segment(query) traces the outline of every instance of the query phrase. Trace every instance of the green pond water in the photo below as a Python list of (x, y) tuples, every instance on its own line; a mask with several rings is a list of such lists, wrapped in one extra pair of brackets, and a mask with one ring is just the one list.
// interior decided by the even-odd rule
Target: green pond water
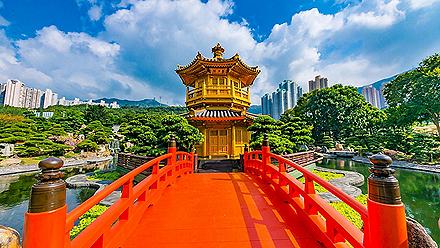
[[(440, 244), (440, 231), (437, 222), (440, 217), (440, 174), (420, 172), (416, 171), (400, 169), (396, 169), (395, 177), (399, 180), (401, 195), (406, 208), (406, 215), (415, 219), (424, 226), (436, 242)], [(361, 173), (366, 179), (370, 174), (367, 164), (360, 163), (345, 159), (324, 159), (322, 162), (317, 164), (317, 166), (334, 169), (354, 171)], [(367, 194), (367, 184), (365, 180), (365, 184), (361, 186), (363, 193)]]
[[(11, 176), (0, 176), (0, 225), (9, 226), (22, 233), (23, 227), (24, 215), (27, 210), (31, 187), (37, 181), (35, 178), (35, 174), (25, 174), (27, 175)], [(93, 195), (96, 189), (86, 188), (82, 188), (78, 189), (67, 189), (66, 200), (69, 212), (71, 210), (86, 200)], [(65, 178), (80, 173), (79, 169), (70, 169), (64, 171), (65, 175)]]

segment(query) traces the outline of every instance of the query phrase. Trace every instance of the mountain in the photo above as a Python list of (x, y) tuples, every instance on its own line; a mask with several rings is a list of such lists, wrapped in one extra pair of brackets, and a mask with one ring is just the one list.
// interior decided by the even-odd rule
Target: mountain
[(262, 114), (262, 110), (261, 105), (251, 105), (249, 109), (248, 110), (249, 113), (256, 114)]
[(167, 106), (167, 105), (160, 103), (154, 99), (133, 100), (129, 100), (114, 98), (101, 98), (99, 99), (93, 100), (93, 102), (97, 102), (104, 101), (107, 103), (117, 102), (118, 103), (120, 107), (152, 107)]

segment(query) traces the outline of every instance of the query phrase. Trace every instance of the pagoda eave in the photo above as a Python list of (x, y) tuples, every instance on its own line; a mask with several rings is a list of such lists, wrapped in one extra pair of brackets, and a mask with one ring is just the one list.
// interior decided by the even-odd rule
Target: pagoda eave
[(229, 121), (236, 121), (245, 120), (246, 118), (245, 116), (241, 116), (239, 117), (230, 117), (218, 118), (200, 117), (193, 117), (189, 118), (190, 120), (197, 121), (210, 121), (214, 122)]

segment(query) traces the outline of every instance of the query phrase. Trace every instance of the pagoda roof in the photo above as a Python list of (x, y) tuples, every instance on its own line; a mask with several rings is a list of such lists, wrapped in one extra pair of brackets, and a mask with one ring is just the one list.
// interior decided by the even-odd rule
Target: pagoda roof
[(222, 54), (223, 54), (224, 49), (218, 44), (212, 49), (214, 54), (214, 58), (209, 58), (205, 57), (199, 52), (190, 64), (184, 66), (178, 65), (175, 71), (180, 76), (182, 80), (185, 85), (190, 86), (194, 84), (194, 80), (200, 77), (201, 73), (202, 74), (212, 73), (211, 69), (227, 69), (227, 72), (234, 73), (246, 86), (250, 86), (260, 72), (259, 66), (250, 66), (243, 62), (240, 57), (237, 53), (230, 58), (223, 58)]

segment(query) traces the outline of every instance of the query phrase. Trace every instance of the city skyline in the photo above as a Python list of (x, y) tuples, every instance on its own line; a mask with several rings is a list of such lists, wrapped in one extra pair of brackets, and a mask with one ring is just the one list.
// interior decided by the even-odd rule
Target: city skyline
[(80, 104), (93, 105), (98, 105), (113, 108), (120, 108), (117, 102), (106, 103), (104, 100), (100, 100), (100, 102), (93, 102), (92, 98), (87, 101), (83, 101), (78, 98), (74, 98), (73, 100), (69, 100), (64, 97), (58, 98), (58, 94), (53, 92), (51, 89), (42, 90), (37, 88), (27, 87), (25, 83), (17, 79), (9, 79), (4, 83), (0, 83), (0, 105), (31, 109), (38, 109), (40, 108), (45, 109), (51, 106), (60, 105), (65, 106), (82, 105)]
[(302, 87), (295, 82), (291, 80), (283, 80), (283, 82), (279, 84), (277, 89), (271, 93), (267, 93), (261, 97), (261, 104), (262, 114), (269, 115), (273, 118), (278, 120), (284, 112), (295, 107), (297, 103), (299, 98), (303, 95), (303, 91)]

